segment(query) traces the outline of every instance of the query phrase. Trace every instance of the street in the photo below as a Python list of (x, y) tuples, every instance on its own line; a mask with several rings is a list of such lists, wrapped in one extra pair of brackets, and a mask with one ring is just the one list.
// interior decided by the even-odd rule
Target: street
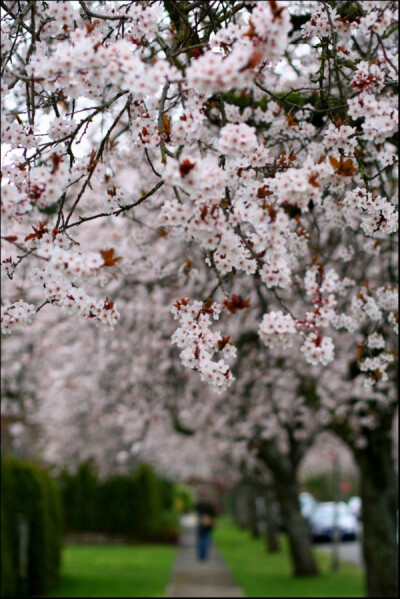
[[(339, 543), (339, 561), (346, 561), (355, 564), (359, 566), (363, 566), (362, 553), (360, 538), (359, 540), (353, 541), (343, 542)], [(321, 549), (326, 552), (332, 554), (332, 543), (328, 543), (321, 543), (315, 544), (315, 548)]]

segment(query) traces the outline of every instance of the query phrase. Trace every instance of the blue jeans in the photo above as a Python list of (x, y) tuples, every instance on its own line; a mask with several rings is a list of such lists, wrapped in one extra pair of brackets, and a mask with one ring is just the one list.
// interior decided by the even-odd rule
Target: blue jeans
[(208, 554), (211, 542), (211, 528), (204, 528), (198, 525), (197, 534), (197, 548), (198, 558), (203, 561), (207, 559)]

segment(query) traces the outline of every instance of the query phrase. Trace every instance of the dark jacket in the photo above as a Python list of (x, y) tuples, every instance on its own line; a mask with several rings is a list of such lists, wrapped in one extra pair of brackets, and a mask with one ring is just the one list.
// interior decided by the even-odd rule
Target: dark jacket
[(200, 500), (200, 501), (196, 503), (196, 509), (198, 516), (199, 521), (199, 525), (201, 529), (209, 530), (213, 528), (214, 524), (214, 520), (216, 516), (216, 511), (212, 503), (208, 501), (204, 500)]

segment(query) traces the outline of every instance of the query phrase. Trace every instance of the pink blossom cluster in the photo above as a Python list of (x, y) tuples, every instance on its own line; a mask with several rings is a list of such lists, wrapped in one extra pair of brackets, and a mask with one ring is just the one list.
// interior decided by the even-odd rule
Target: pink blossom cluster
[(31, 126), (26, 126), (16, 120), (10, 121), (2, 110), (1, 119), (1, 142), (7, 144), (12, 148), (18, 148), (23, 147), (28, 148), (37, 147), (38, 143), (37, 140), (33, 134), (33, 130)]
[(357, 137), (357, 128), (342, 124), (340, 126), (336, 126), (332, 123), (330, 123), (326, 130), (324, 137), (324, 143), (327, 149), (342, 150), (347, 154), (351, 154), (358, 142)]
[[(146, 64), (129, 41), (122, 39), (106, 45), (102, 43), (102, 36), (95, 31), (89, 35), (85, 29), (76, 29), (70, 33), (69, 40), (58, 43), (53, 53), (45, 55), (42, 45), (32, 56), (26, 68), (28, 75), (36, 78), (40, 81), (46, 79), (46, 84), (58, 89), (61, 85), (71, 96), (79, 96), (83, 91), (87, 94), (96, 96), (101, 94), (105, 84), (109, 83), (129, 91), (135, 96), (139, 98), (156, 93), (167, 78), (176, 76), (177, 70), (166, 61), (160, 60), (153, 66)], [(90, 80), (89, 73), (95, 74), (95, 85)]]
[(385, 382), (389, 380), (387, 369), (389, 365), (394, 362), (395, 358), (392, 352), (383, 352), (378, 355), (374, 357), (367, 357), (362, 360), (359, 365), (361, 371), (364, 372), (370, 373), (371, 376), (365, 380), (365, 385), (370, 388), (377, 377), (381, 382)]
[(219, 332), (213, 332), (210, 328), (211, 323), (210, 314), (215, 321), (219, 318), (222, 306), (215, 302), (208, 302), (204, 304), (198, 301), (193, 301), (190, 305), (186, 297), (176, 303), (171, 310), (175, 319), (180, 321), (180, 327), (173, 333), (172, 342), (182, 349), (180, 355), (183, 365), (199, 372), (202, 380), (211, 384), (215, 389), (217, 393), (222, 393), (231, 385), (233, 378), (230, 368), (222, 358), (217, 361), (212, 360), (213, 355), (220, 351), (226, 360), (236, 356), (236, 348), (227, 338), (223, 338)]
[[(305, 322), (307, 326), (324, 327), (328, 326), (337, 313), (335, 311), (336, 301), (334, 293), (336, 291), (339, 279), (338, 275), (333, 269), (329, 269), (326, 273), (323, 273), (321, 268), (317, 266), (313, 266), (306, 271), (304, 282), (304, 286), (307, 296), (312, 299), (314, 308), (313, 312), (307, 312)], [(329, 295), (324, 297), (325, 293)]]
[(300, 351), (304, 353), (305, 358), (307, 362), (313, 365), (320, 363), (325, 366), (334, 360), (334, 345), (331, 337), (321, 337), (315, 333), (310, 333), (306, 338), (303, 345), (301, 346)]
[(4, 334), (11, 334), (14, 330), (22, 328), (31, 323), (36, 311), (34, 305), (27, 303), (21, 299), (12, 304), (4, 306), (1, 306), (1, 332)]
[(270, 188), (279, 202), (280, 203), (288, 203), (297, 206), (304, 212), (308, 211), (309, 203), (312, 199), (315, 203), (319, 203), (321, 198), (321, 185), (319, 181), (320, 177), (324, 179), (330, 172), (329, 166), (324, 164), (313, 164), (309, 159), (301, 168), (290, 168), (276, 175), (270, 184)]
[(27, 195), (21, 195), (16, 187), (10, 185), (1, 188), (1, 212), (3, 231), (4, 233), (9, 224), (13, 224), (16, 222), (23, 222), (26, 217), (26, 214), (32, 210), (32, 205)]
[(204, 113), (201, 109), (194, 107), (190, 110), (184, 110), (175, 121), (171, 122), (171, 139), (173, 143), (179, 145), (185, 143), (190, 143), (194, 141), (204, 134), (207, 135), (207, 129), (206, 124), (207, 124)]
[(62, 36), (74, 29), (74, 22), (81, 21), (74, 7), (72, 2), (65, 1), (63, 2), (52, 2), (47, 5), (46, 12), (47, 19), (43, 26), (41, 33), (41, 40), (47, 40), (57, 38), (57, 36)]
[(255, 32), (254, 36), (256, 49), (260, 49), (262, 53), (262, 60), (267, 61), (272, 61), (279, 60), (283, 54), (288, 42), (288, 36), (292, 27), (289, 11), (278, 3), (264, 2), (257, 2), (253, 8), (252, 13), (251, 22), (254, 27)]
[[(212, 43), (212, 49), (206, 52), (194, 61), (187, 70), (186, 74), (190, 86), (203, 93), (210, 94), (225, 89), (245, 87), (250, 84), (255, 75), (254, 70), (265, 62), (278, 60), (283, 54), (291, 27), (290, 15), (286, 8), (273, 7), (270, 2), (259, 2), (253, 7), (251, 19), (248, 24), (241, 24), (237, 26), (230, 25), (225, 29), (221, 29), (215, 37)], [(222, 48), (226, 49), (228, 45), (232, 46), (229, 53), (224, 57)]]
[(272, 311), (264, 315), (259, 327), (259, 333), (260, 337), (266, 346), (272, 348), (287, 349), (292, 347), (297, 331), (295, 321), (290, 314), (285, 314), (280, 311)]
[(242, 87), (247, 85), (251, 82), (253, 75), (252, 71), (248, 67), (251, 61), (251, 56), (253, 52), (253, 46), (249, 43), (237, 45), (225, 59), (221, 54), (214, 51), (207, 52), (201, 56), (188, 67), (186, 74), (189, 85), (202, 93), (209, 94), (225, 89)]
[(368, 0), (363, 3), (366, 11), (366, 15), (361, 17), (359, 25), (360, 31), (366, 34), (373, 32), (381, 36), (396, 19), (397, 8), (395, 3), (390, 0), (389, 1), (383, 0), (384, 1), (376, 0)]
[[(219, 166), (217, 158), (211, 155), (204, 157), (186, 153), (180, 156), (179, 161), (171, 159), (166, 162), (163, 174), (165, 180), (171, 185), (177, 186), (190, 195), (192, 199), (206, 199), (217, 198), (223, 193), (227, 178), (226, 172)], [(206, 171), (208, 177), (203, 177)]]
[(364, 118), (362, 125), (364, 139), (381, 143), (386, 139), (394, 135), (398, 130), (398, 109), (394, 101), (384, 99), (378, 100), (375, 95), (363, 90), (362, 92), (347, 101), (348, 107), (348, 113), (353, 119)]
[(48, 259), (50, 268), (55, 272), (61, 273), (76, 284), (80, 284), (86, 280), (91, 279), (101, 283), (104, 278), (99, 270), (103, 266), (104, 262), (103, 258), (99, 252), (81, 252), (70, 248), (66, 249), (51, 243), (51, 240), (41, 240), (36, 251), (37, 255)]
[(223, 154), (233, 155), (237, 153), (242, 154), (250, 154), (257, 148), (258, 144), (256, 133), (254, 127), (251, 127), (244, 123), (242, 123), (237, 125), (230, 123), (221, 128), (218, 144), (218, 149)]
[(348, 226), (357, 227), (361, 220), (360, 227), (367, 236), (374, 236), (383, 234), (390, 235), (394, 233), (398, 230), (398, 213), (395, 208), (395, 206), (386, 199), (363, 188), (356, 188), (347, 192), (344, 197), (343, 202), (344, 213)]
[(384, 86), (384, 78), (385, 74), (377, 64), (371, 64), (366, 61), (360, 61), (357, 66), (357, 68), (352, 78), (351, 87), (355, 88), (359, 91), (364, 91), (368, 92), (373, 91), (381, 91)]
[[(288, 217), (282, 209), (276, 204), (269, 204), (265, 209), (253, 201), (244, 199), (249, 196), (249, 187), (244, 187), (243, 196), (235, 202), (235, 214), (240, 220), (251, 224), (252, 228), (247, 237), (255, 255), (264, 257), (259, 270), (261, 278), (268, 288), (278, 286), (286, 289), (290, 283), (291, 269), (296, 262), (288, 257), (288, 247), (291, 242), (292, 233)], [(256, 189), (262, 189), (266, 187), (260, 184)], [(299, 247), (299, 255), (302, 252)]]
[(77, 125), (76, 121), (73, 119), (68, 119), (61, 117), (56, 117), (50, 121), (49, 126), (49, 137), (54, 140), (57, 140), (62, 138), (67, 137), (73, 133)]
[(61, 274), (57, 274), (50, 268), (39, 269), (37, 268), (32, 271), (32, 280), (37, 283), (42, 285), (48, 302), (56, 305), (64, 312), (70, 315), (75, 315), (85, 320), (91, 319), (96, 326), (103, 325), (113, 330), (119, 319), (119, 313), (114, 304), (111, 300), (97, 300), (87, 294), (82, 288), (78, 288), (74, 285), (65, 277)]

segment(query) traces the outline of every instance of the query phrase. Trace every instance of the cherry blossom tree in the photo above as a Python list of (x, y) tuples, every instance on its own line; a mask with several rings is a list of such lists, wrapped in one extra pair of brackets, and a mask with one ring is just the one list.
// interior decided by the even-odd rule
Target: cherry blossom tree
[[(279, 377), (292, 377), (298, 386), (290, 391), (289, 412), (300, 406), (309, 419), (334, 430), (352, 449), (360, 469), (364, 512), (364, 551), (369, 596), (396, 596), (396, 503), (392, 427), (396, 407), (394, 390), (398, 315), (396, 285), (397, 91), (397, 7), (395, 1), (311, 2), (166, 0), (143, 2), (19, 2), (1, 1), (2, 39), (2, 257), (3, 295), (1, 311), (2, 332), (6, 334), (9, 400), (30, 388), (23, 401), (28, 414), (38, 400), (37, 420), (65, 428), (80, 442), (74, 450), (81, 456), (110, 432), (100, 452), (109, 451), (109, 464), (115, 457), (115, 437), (125, 438), (127, 449), (164, 415), (176, 420), (176, 374), (182, 378), (183, 395), (193, 415), (193, 390), (202, 383), (205, 408), (197, 408), (205, 424), (218, 418), (219, 401), (208, 389), (239, 399), (247, 378), (253, 374), (249, 397), (262, 414), (262, 434), (278, 443), (271, 398), (293, 384), (280, 384)], [(164, 374), (155, 381), (146, 378), (143, 368), (159, 363)], [(265, 383), (262, 365), (272, 360), (277, 383)], [(31, 357), (38, 366), (28, 378), (17, 361)], [(178, 347), (182, 367), (176, 364), (170, 340)], [(120, 356), (134, 354), (133, 366)], [(58, 406), (69, 397), (63, 417)], [(231, 419), (238, 425), (234, 398)], [(255, 358), (246, 356), (245, 345), (250, 345)], [(51, 352), (58, 342), (63, 351)]]

